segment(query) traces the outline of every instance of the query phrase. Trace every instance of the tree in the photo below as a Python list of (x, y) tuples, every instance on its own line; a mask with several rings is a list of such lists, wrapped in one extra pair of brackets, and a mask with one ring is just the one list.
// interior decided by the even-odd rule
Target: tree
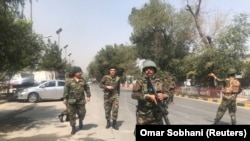
[(44, 53), (38, 65), (39, 65), (39, 69), (44, 70), (59, 72), (64, 72), (66, 71), (66, 67), (67, 63), (66, 60), (62, 60), (61, 56), (62, 52), (62, 49), (59, 49), (58, 44), (57, 46), (56, 42), (52, 43), (51, 44), (50, 39), (47, 45)]
[(129, 16), (129, 23), (133, 28), (133, 32), (130, 38), (131, 42), (135, 45), (135, 49), (138, 55), (138, 59), (149, 59), (153, 60), (162, 71), (168, 71), (174, 74), (181, 75), (180, 68), (181, 67), (175, 66), (180, 64), (180, 60), (189, 53), (190, 48), (196, 44), (194, 34), (195, 36), (193, 21), (190, 15), (188, 17), (188, 13), (182, 10), (177, 12), (175, 10), (169, 3), (165, 3), (159, 0), (150, 0), (150, 2), (139, 9), (133, 8), (131, 13)]
[(43, 50), (42, 46), (43, 42), (40, 36), (32, 32), (31, 23), (25, 20), (23, 14), (24, 0), (14, 0), (10, 1), (8, 0), (4, 0), (0, 2), (0, 60), (0, 66), (1, 64), (0, 72), (7, 75), (9, 81), (13, 75), (18, 72), (26, 68), (33, 69), (35, 65), (38, 61), (41, 55), (41, 51)]
[(129, 46), (124, 46), (123, 44), (119, 45), (117, 45), (115, 44), (114, 46), (110, 45), (106, 45), (106, 47), (98, 52), (94, 59), (90, 64), (88, 67), (88, 70), (90, 77), (94, 77), (98, 79), (96, 80), (100, 80), (102, 76), (108, 73), (108, 69), (110, 66), (114, 66), (118, 68), (117, 73), (118, 76), (122, 76), (128, 74), (134, 75), (138, 75), (140, 72), (140, 71), (136, 63), (136, 52), (135, 52), (133, 47)]
[[(218, 76), (225, 77), (229, 68), (236, 68), (239, 74), (243, 70), (248, 70), (242, 68), (248, 68), (243, 65), (243, 59), (245, 58), (247, 49), (248, 48), (247, 41), (249, 39), (250, 31), (250, 24), (248, 21), (248, 15), (244, 14), (235, 15), (235, 16), (231, 23), (226, 26), (218, 32), (217, 36), (215, 36), (214, 41), (211, 48), (207, 48), (206, 46), (200, 46), (191, 54), (185, 57), (183, 61), (187, 76), (187, 78), (195, 77), (199, 83), (207, 82), (212, 80), (207, 77), (207, 74), (211, 72), (217, 72)], [(208, 83), (213, 84), (212, 81)]]

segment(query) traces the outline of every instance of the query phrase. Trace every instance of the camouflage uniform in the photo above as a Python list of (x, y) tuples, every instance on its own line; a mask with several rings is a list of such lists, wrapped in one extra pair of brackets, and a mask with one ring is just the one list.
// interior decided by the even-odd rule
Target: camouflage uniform
[[(136, 80), (138, 81), (133, 85), (133, 89), (131, 97), (134, 99), (136, 99), (138, 102), (136, 113), (136, 121), (137, 125), (163, 125), (163, 119), (162, 121), (163, 116), (160, 110), (156, 104), (151, 101), (147, 101), (149, 100), (145, 99), (145, 95), (149, 93), (148, 90), (146, 77), (148, 76), (143, 76), (140, 80)], [(166, 87), (166, 83), (164, 83), (161, 79), (153, 77), (152, 82), (155, 87), (156, 91), (160, 91), (166, 95), (165, 97), (169, 97), (167, 95), (169, 92), (168, 87)]]
[[(218, 108), (216, 115), (215, 121), (214, 124), (216, 124), (220, 121), (224, 114), (227, 110), (227, 109), (229, 110), (229, 114), (231, 118), (231, 122), (233, 126), (234, 125), (236, 124), (236, 118), (237, 102), (236, 104), (237, 94), (239, 93), (228, 92), (229, 88), (231, 87), (230, 85), (230, 81), (236, 78), (232, 77), (224, 78), (218, 78), (215, 76), (214, 75), (215, 80), (222, 83), (223, 87), (222, 88), (222, 95), (223, 93), (222, 101)], [(230, 72), (229, 71), (228, 75), (234, 75), (234, 73)], [(234, 72), (236, 71), (234, 70), (230, 70)]]
[(175, 91), (175, 87), (176, 85), (174, 80), (173, 79), (172, 77), (169, 83), (170, 84), (169, 89), (170, 93), (169, 94), (169, 98), (168, 102), (171, 103), (173, 103), (174, 95)]
[(69, 116), (70, 124), (73, 128), (76, 124), (76, 114), (78, 115), (79, 121), (79, 125), (82, 125), (82, 120), (84, 120), (86, 112), (85, 106), (86, 100), (85, 102), (85, 97), (91, 98), (90, 88), (86, 81), (82, 77), (78, 82), (74, 79), (72, 78), (67, 80), (64, 89), (64, 98), (67, 99), (68, 103), (68, 107), (67, 105)]
[[(109, 75), (104, 75), (99, 84), (99, 87), (103, 89), (104, 93), (104, 101), (105, 117), (107, 121), (107, 125), (106, 128), (109, 128), (110, 126), (110, 120), (113, 120), (113, 128), (116, 128), (117, 130), (116, 123), (118, 116), (119, 103), (120, 85), (120, 78), (117, 76), (112, 77)], [(115, 89), (111, 90), (106, 89), (106, 86), (114, 86), (112, 87)]]

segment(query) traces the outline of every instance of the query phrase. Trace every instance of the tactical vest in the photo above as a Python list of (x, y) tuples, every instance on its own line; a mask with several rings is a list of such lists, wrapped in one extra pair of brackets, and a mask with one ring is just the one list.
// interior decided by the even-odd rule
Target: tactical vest
[(241, 88), (240, 83), (237, 79), (226, 79), (224, 87), (222, 90), (223, 93), (226, 94), (237, 94), (241, 92)]

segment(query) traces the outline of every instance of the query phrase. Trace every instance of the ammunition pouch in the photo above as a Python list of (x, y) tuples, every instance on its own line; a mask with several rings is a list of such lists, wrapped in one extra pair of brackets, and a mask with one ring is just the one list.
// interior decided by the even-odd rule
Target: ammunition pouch
[(77, 100), (78, 99), (68, 99), (68, 104), (75, 104)]

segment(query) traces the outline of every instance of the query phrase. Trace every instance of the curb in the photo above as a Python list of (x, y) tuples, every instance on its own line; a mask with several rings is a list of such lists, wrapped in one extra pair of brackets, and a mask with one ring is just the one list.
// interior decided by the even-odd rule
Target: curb
[[(211, 102), (217, 103), (221, 103), (222, 100), (221, 99), (207, 98), (202, 98), (193, 96), (189, 96), (177, 94), (174, 95), (180, 97), (181, 97), (194, 99), (206, 101)], [(250, 108), (250, 103), (248, 102), (237, 102), (237, 106), (248, 108)]]

